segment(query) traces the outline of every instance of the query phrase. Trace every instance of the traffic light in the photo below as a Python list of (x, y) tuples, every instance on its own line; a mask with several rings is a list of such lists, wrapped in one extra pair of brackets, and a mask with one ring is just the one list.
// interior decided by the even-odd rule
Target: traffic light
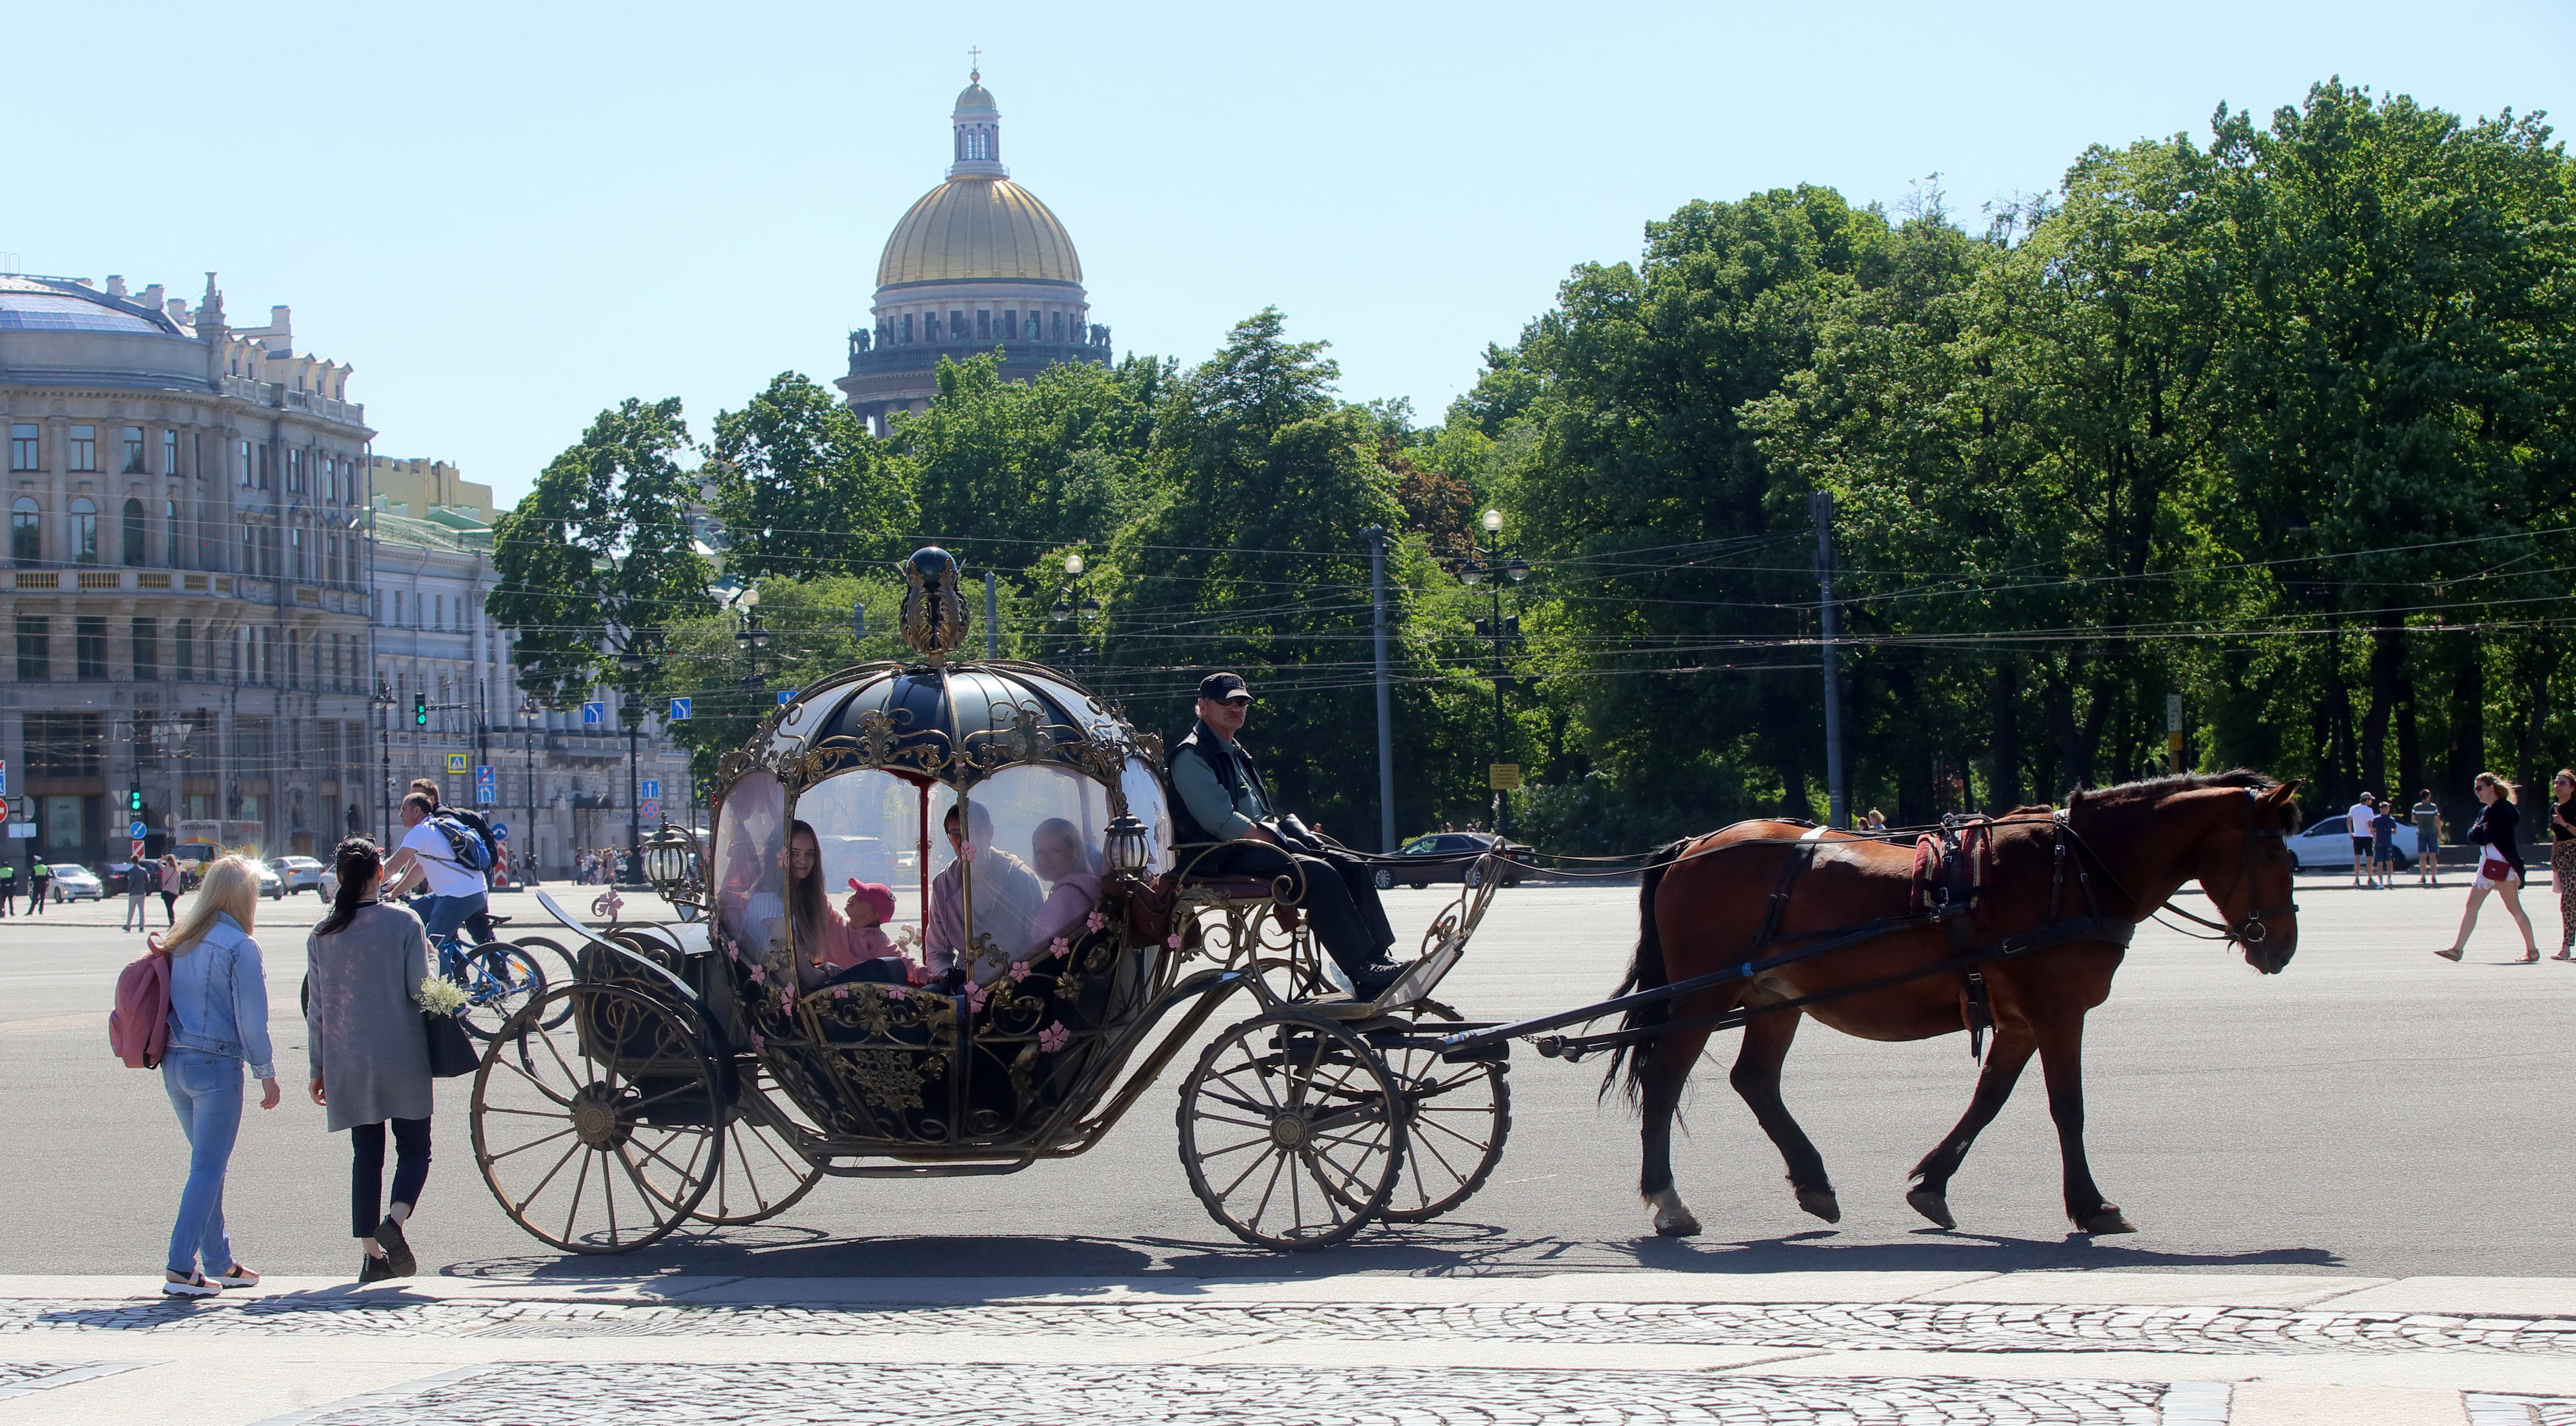
[(426, 728), (430, 723), (428, 702), (425, 694), (415, 693), (413, 701), (413, 721), (416, 727)]
[(131, 786), (127, 795), (127, 810), (132, 817), (140, 818), (144, 810), (144, 796), (139, 786)]

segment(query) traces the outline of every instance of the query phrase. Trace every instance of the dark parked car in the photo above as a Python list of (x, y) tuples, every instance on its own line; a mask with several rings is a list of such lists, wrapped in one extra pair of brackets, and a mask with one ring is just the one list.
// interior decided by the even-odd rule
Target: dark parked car
[[(1480, 857), (1499, 845), (1505, 857), (1525, 868), (1535, 866), (1535, 851), (1528, 846), (1501, 840), (1484, 833), (1445, 833), (1422, 836), (1400, 848), (1395, 859), (1378, 866), (1373, 880), (1381, 891), (1401, 884), (1418, 889), (1434, 882), (1464, 881)], [(1522, 874), (1517, 872), (1506, 878), (1505, 886), (1518, 885)]]

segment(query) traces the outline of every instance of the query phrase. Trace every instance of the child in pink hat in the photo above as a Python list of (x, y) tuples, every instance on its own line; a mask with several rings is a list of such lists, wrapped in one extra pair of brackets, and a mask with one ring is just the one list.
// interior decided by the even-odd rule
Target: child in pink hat
[(852, 891), (844, 906), (845, 923), (835, 929), (838, 934), (825, 937), (814, 962), (800, 968), (800, 980), (808, 990), (828, 984), (853, 981), (905, 984), (913, 982), (913, 965), (899, 954), (882, 927), (895, 914), (895, 899), (890, 887), (882, 883), (862, 882), (854, 878), (847, 882)]

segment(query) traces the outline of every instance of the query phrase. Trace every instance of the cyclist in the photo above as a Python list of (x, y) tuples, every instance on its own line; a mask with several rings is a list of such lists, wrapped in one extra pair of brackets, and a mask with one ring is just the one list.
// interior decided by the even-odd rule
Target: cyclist
[[(459, 930), (480, 917), (477, 944), (491, 939), (487, 911), (486, 884), (481, 873), (462, 861), (436, 816), (436, 804), (429, 794), (415, 790), (403, 797), (400, 815), (407, 832), (385, 872), (391, 878), (390, 895), (403, 896), (417, 883), (425, 881), (431, 896), (421, 909), (424, 927), (431, 942), (456, 936)], [(460, 836), (471, 835), (458, 827)]]
[[(429, 778), (416, 778), (409, 785), (409, 791), (428, 797), (432, 816), (448, 818), (463, 825), (467, 831), (481, 841), (498, 867), (498, 850), (490, 837), (488, 825), (479, 813), (464, 808), (450, 808), (444, 805), (439, 785)], [(490, 943), (498, 938), (488, 912), (488, 897), (491, 881), (490, 873), (477, 873), (483, 882), (487, 898), (485, 907), (470, 914), (462, 926), (473, 944)]]

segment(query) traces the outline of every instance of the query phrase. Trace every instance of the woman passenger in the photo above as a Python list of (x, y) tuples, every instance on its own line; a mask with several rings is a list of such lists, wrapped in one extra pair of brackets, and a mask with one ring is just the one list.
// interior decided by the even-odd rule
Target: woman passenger
[(1032, 868), (1039, 878), (1049, 883), (1052, 889), (1035, 917), (1035, 936), (1023, 960), (1042, 960), (1055, 938), (1076, 939), (1102, 896), (1102, 881), (1096, 870), (1098, 861), (1072, 822), (1062, 818), (1049, 818), (1034, 830), (1032, 844)]
[(909, 983), (910, 966), (894, 949), (879, 924), (892, 913), (892, 891), (876, 884), (857, 884), (847, 900), (846, 910), (835, 910), (827, 900), (820, 864), (819, 838), (808, 822), (793, 821), (789, 840), (787, 901), (795, 938), (795, 960), (799, 985), (810, 990), (835, 982)]

